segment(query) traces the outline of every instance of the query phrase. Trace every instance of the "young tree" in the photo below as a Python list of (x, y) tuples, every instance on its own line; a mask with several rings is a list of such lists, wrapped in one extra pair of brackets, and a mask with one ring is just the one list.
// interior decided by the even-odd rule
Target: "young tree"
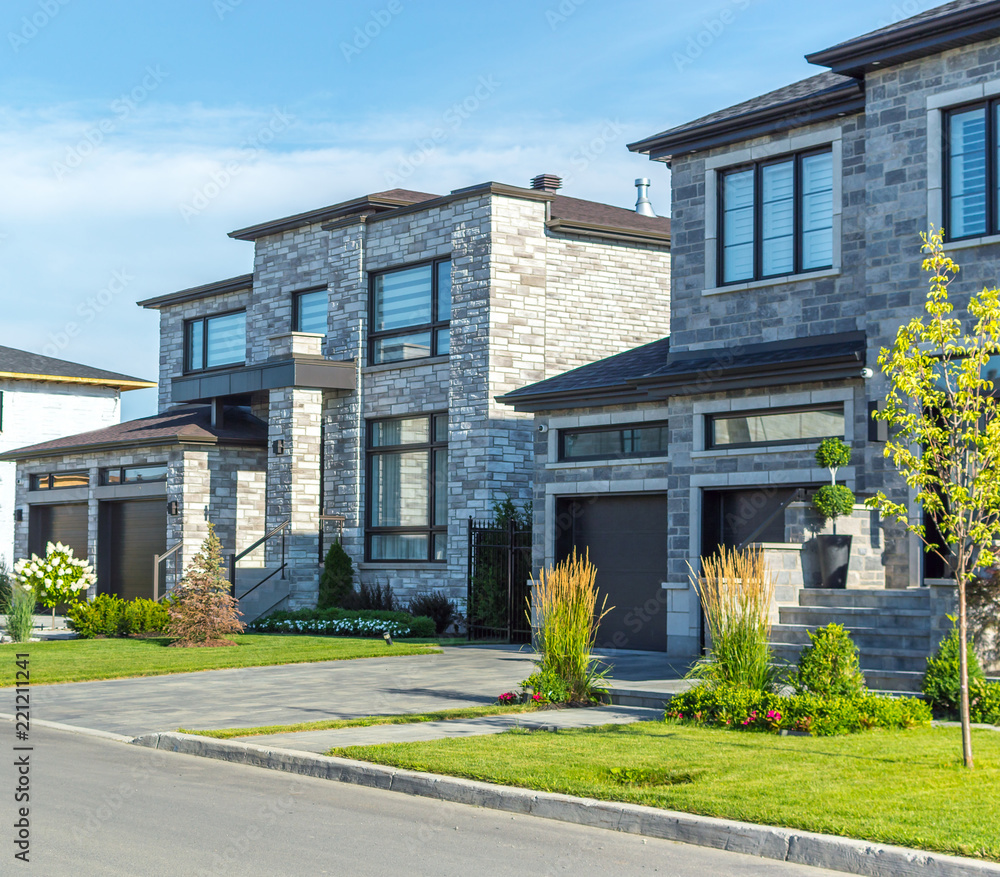
[(170, 619), (168, 630), (170, 636), (177, 638), (176, 646), (207, 646), (236, 645), (225, 635), (243, 632), (244, 626), (239, 619), (240, 613), (237, 602), (230, 594), (230, 584), (224, 572), (220, 541), (215, 533), (213, 524), (209, 524), (209, 533), (198, 553), (185, 571), (184, 577), (174, 590), (168, 608)]
[(320, 581), (317, 608), (322, 609), (341, 606), (347, 595), (353, 590), (354, 576), (353, 563), (338, 539), (331, 546), (326, 555)]
[[(994, 543), (1000, 536), (1000, 421), (997, 398), (987, 370), (991, 357), (1000, 354), (1000, 289), (986, 289), (971, 298), (968, 308), (972, 334), (963, 328), (948, 297), (948, 287), (960, 269), (943, 251), (943, 232), (933, 230), (923, 237), (924, 269), (931, 274), (924, 316), (916, 317), (899, 329), (892, 348), (880, 351), (878, 363), (890, 382), (884, 409), (874, 416), (888, 422), (891, 435), (884, 452), (914, 492), (919, 505), (934, 518), (944, 546), (929, 538), (922, 522), (911, 521), (906, 504), (890, 500), (882, 491), (867, 501), (870, 507), (902, 524), (945, 562), (955, 579), (958, 595), (959, 638), (968, 642), (967, 588), (976, 571), (994, 564)], [(964, 763), (968, 768), (974, 767), (970, 725), (967, 648), (960, 653), (960, 706)]]

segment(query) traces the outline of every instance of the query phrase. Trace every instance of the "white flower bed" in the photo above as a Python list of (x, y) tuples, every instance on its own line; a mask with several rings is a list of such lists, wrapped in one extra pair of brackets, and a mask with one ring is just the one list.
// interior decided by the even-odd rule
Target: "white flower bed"
[(380, 636), (387, 631), (392, 637), (399, 638), (410, 635), (412, 629), (407, 625), (391, 621), (382, 621), (375, 619), (343, 619), (317, 620), (291, 620), (271, 621), (258, 627), (256, 623), (251, 623), (250, 628), (273, 632), (306, 633), (343, 635)]

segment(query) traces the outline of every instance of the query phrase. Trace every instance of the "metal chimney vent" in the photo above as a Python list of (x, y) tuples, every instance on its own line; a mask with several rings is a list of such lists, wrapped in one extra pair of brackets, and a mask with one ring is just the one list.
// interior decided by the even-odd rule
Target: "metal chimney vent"
[(537, 190), (554, 193), (563, 186), (561, 177), (551, 174), (539, 174), (531, 180), (531, 188)]
[(656, 216), (648, 196), (648, 189), (651, 181), (647, 178), (640, 178), (635, 180), (635, 185), (638, 190), (638, 196), (635, 208), (636, 213), (642, 215), (652, 217)]

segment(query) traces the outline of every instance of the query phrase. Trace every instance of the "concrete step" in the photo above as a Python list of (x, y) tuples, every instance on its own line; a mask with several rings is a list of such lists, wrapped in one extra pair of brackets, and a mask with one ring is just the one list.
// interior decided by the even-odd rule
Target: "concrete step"
[(869, 690), (882, 692), (907, 694), (911, 695), (920, 693), (923, 676), (923, 672), (875, 670), (862, 670)]
[(666, 692), (649, 691), (638, 689), (632, 689), (610, 688), (608, 692), (608, 702), (614, 705), (621, 706), (654, 708), (662, 710), (673, 694)]
[[(909, 628), (887, 626), (878, 628), (855, 626), (851, 631), (851, 638), (862, 654), (866, 653), (869, 649), (887, 649), (911, 651), (921, 651), (925, 654), (930, 653), (930, 638), (929, 631), (919, 631)], [(771, 639), (772, 643), (804, 646), (810, 643), (808, 633), (812, 628), (806, 625), (784, 624), (776, 624), (772, 626)]]
[(905, 609), (930, 609), (930, 592), (928, 588), (897, 589), (837, 589), (801, 588), (798, 595), (800, 606), (818, 606), (852, 608)]
[(779, 620), (781, 624), (802, 625), (815, 629), (833, 623), (839, 624), (850, 631), (856, 627), (871, 628), (879, 628), (886, 627), (928, 630), (930, 623), (930, 609), (916, 608), (911, 609), (864, 607), (801, 606), (781, 606), (779, 610)]
[[(859, 663), (864, 671), (915, 672), (921, 674), (926, 670), (927, 653), (919, 650), (884, 649), (867, 649), (859, 652)], [(774, 653), (777, 658), (794, 664), (798, 663), (802, 646), (785, 644), (772, 644)]]

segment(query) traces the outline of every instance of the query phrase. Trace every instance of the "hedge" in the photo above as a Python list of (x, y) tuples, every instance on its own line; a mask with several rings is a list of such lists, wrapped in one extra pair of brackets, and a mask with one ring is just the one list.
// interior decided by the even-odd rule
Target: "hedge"
[(247, 629), (258, 632), (312, 634), (342, 636), (363, 636), (378, 637), (387, 632), (394, 638), (433, 638), (435, 634), (435, 625), (433, 620), (425, 616), (413, 616), (408, 613), (378, 610), (347, 610), (336, 608), (330, 608), (325, 610), (307, 609), (291, 611), (278, 611), (249, 624)]

